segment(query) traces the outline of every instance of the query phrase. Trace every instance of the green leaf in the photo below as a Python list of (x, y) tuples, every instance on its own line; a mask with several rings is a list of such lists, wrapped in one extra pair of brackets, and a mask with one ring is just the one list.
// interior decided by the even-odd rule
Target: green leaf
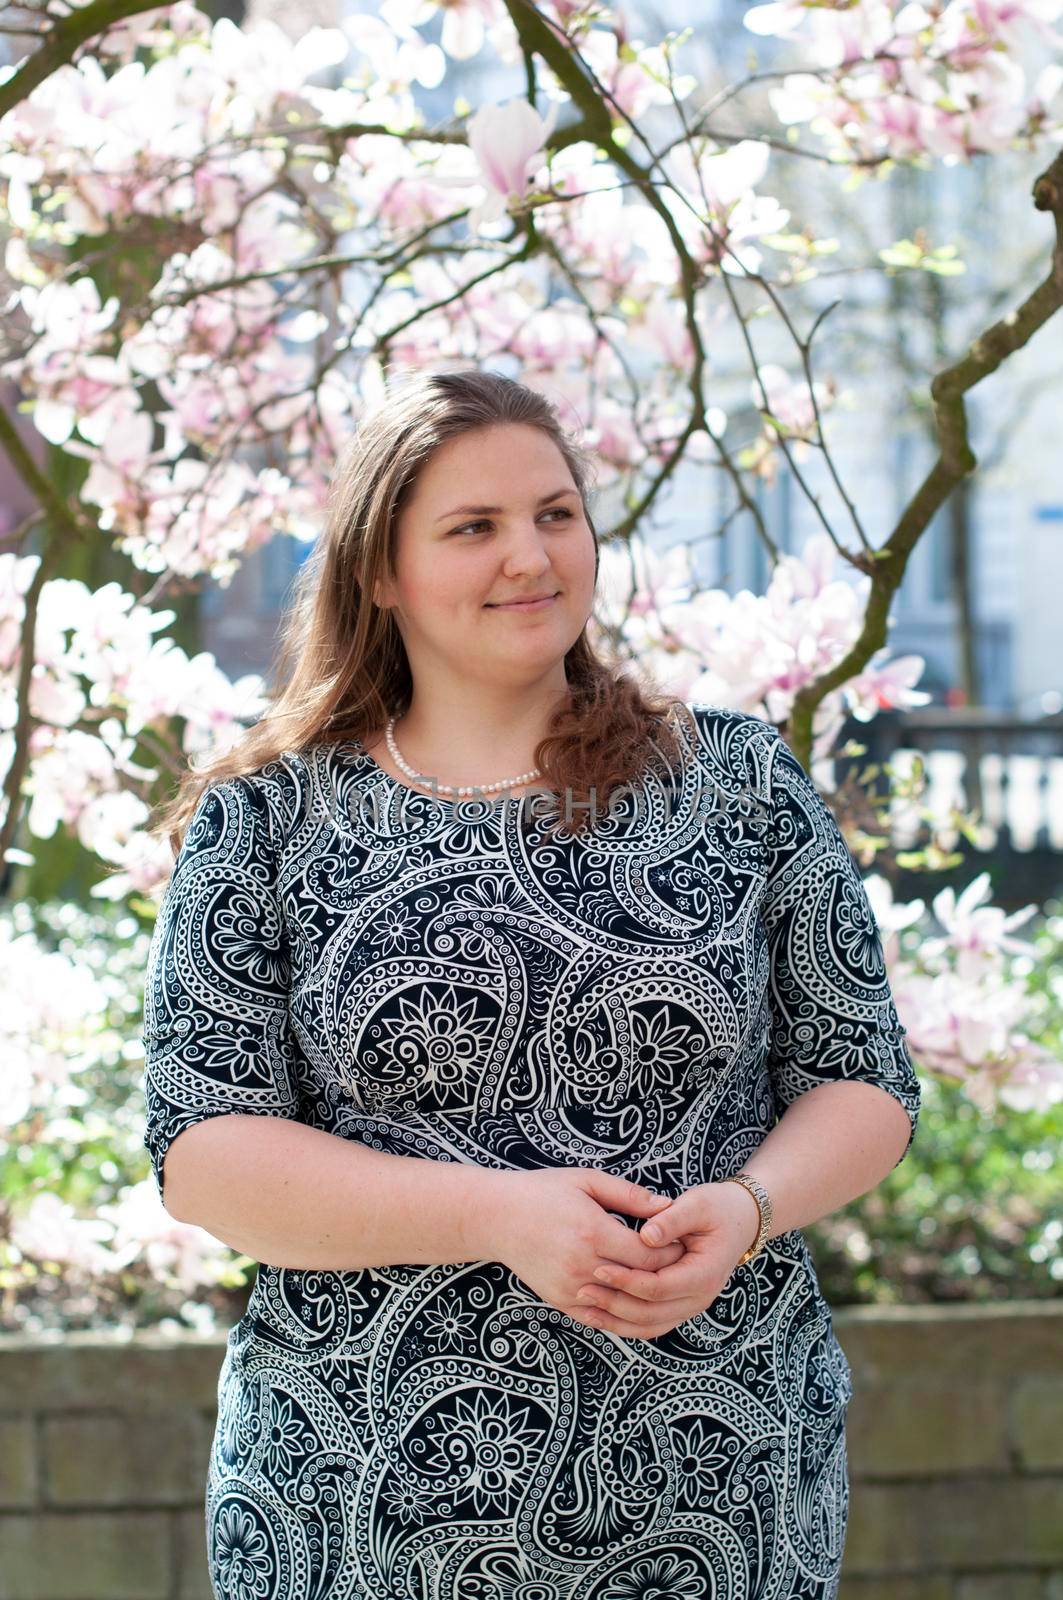
[(902, 239), (878, 252), (879, 258), (888, 265), (900, 267), (915, 267), (922, 261), (924, 253), (912, 240)]
[(787, 251), (791, 250), (801, 252), (807, 251), (809, 242), (803, 235), (791, 233), (780, 233), (772, 235), (762, 235), (760, 242), (774, 249)]

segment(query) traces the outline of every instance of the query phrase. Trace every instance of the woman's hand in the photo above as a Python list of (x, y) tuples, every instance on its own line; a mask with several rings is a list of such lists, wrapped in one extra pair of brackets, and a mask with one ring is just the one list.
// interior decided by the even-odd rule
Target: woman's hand
[(759, 1226), (759, 1208), (753, 1196), (739, 1184), (723, 1182), (694, 1186), (653, 1219), (651, 1234), (659, 1230), (658, 1244), (679, 1241), (686, 1247), (682, 1258), (655, 1271), (640, 1270), (616, 1261), (597, 1268), (575, 1297), (584, 1309), (585, 1321), (625, 1337), (656, 1338), (706, 1309), (720, 1295), (742, 1255), (754, 1242)]
[(650, 1246), (637, 1231), (612, 1213), (639, 1218), (661, 1218), (673, 1204), (667, 1196), (657, 1195), (636, 1182), (592, 1168), (564, 1167), (498, 1172), (499, 1202), (492, 1225), (493, 1258), (502, 1261), (540, 1298), (579, 1322), (590, 1322), (576, 1293), (599, 1266), (633, 1269), (647, 1277), (681, 1259), (685, 1248), (678, 1242)]

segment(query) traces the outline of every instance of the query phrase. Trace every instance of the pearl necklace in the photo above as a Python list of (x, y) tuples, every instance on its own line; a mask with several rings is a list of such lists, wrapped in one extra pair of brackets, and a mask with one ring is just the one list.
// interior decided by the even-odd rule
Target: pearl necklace
[[(474, 793), (484, 794), (529, 783), (541, 775), (540, 769), (535, 768), (516, 777), (492, 783), (472, 786), (445, 786), (460, 796), (470, 796)], [(435, 782), (429, 782), (424, 774), (418, 773), (407, 764), (399, 752), (393, 736), (393, 730), (396, 718), (392, 715), (389, 719), (386, 730), (386, 741), (391, 754), (396, 763), (405, 774), (423, 787), (436, 788)]]

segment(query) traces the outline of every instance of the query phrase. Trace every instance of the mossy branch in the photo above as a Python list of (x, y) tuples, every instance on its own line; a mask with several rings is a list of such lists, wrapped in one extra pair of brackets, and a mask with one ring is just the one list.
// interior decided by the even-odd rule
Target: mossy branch
[(853, 565), (870, 575), (871, 585), (861, 631), (848, 652), (832, 668), (796, 692), (786, 728), (787, 742), (806, 767), (812, 754), (814, 711), (827, 695), (863, 670), (874, 654), (886, 644), (889, 611), (914, 547), (959, 481), (978, 465), (970, 444), (965, 395), (1031, 339), (1063, 305), (1063, 151), (1035, 181), (1032, 192), (1035, 209), (1052, 213), (1055, 226), (1055, 241), (1049, 273), (1018, 309), (997, 320), (973, 341), (963, 358), (934, 377), (930, 385), (939, 455), (906, 507), (882, 547), (849, 556)]

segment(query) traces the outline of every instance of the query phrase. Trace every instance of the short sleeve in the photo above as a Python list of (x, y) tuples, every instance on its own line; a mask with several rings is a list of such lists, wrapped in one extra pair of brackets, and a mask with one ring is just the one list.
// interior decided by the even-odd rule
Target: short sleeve
[(780, 737), (769, 750), (771, 813), (768, 875), (761, 910), (769, 951), (770, 1026), (769, 1073), (780, 1116), (798, 1096), (824, 1082), (849, 1079), (875, 1084), (898, 1099), (911, 1123), (908, 1142), (896, 1165), (906, 1157), (916, 1130), (922, 1094), (889, 986), (880, 934), (859, 869), (830, 810), (795, 755)]
[(145, 979), (143, 1031), (147, 1145), (160, 1198), (164, 1198), (164, 1158), (175, 1137), (200, 1120), (225, 1114), (257, 1114), (295, 1118), (298, 1111), (296, 1052), (288, 1020), (289, 957), (277, 892), (277, 865), (265, 799), (248, 778), (236, 777), (206, 787), (189, 823), (158, 912), (150, 944)]

